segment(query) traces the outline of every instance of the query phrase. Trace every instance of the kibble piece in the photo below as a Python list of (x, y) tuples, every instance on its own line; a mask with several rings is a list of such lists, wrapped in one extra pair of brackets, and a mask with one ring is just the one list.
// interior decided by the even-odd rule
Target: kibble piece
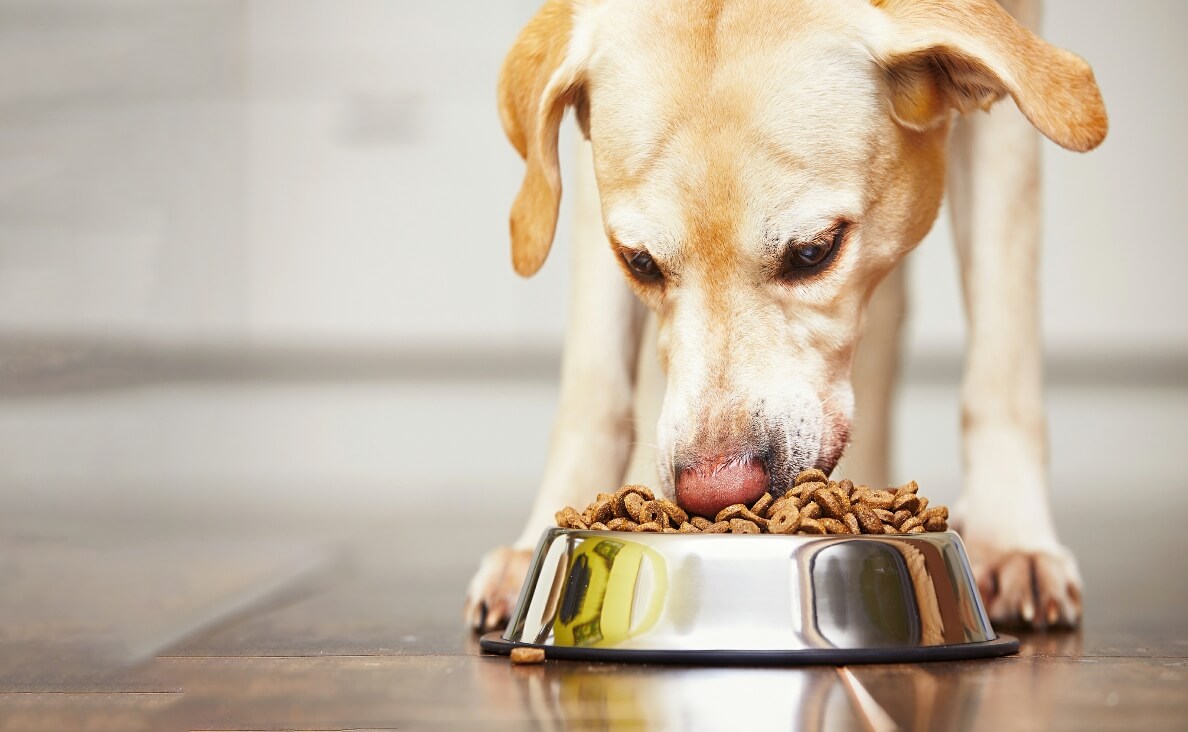
[(796, 486), (811, 482), (816, 482), (827, 483), (828, 477), (820, 470), (814, 468), (802, 471), (794, 478), (793, 485)]
[(789, 503), (784, 505), (777, 511), (770, 515), (768, 523), (768, 531), (773, 534), (790, 534), (795, 532), (800, 524), (800, 511), (793, 505)]
[(811, 495), (818, 490), (828, 486), (827, 481), (813, 481), (805, 483), (799, 484), (788, 492), (799, 496), (804, 500), (808, 500)]
[(800, 514), (802, 519), (816, 519), (820, 517), (821, 513), (820, 507), (815, 501), (811, 501), (801, 507)]
[(913, 480), (901, 486), (896, 491), (897, 495), (902, 495), (907, 493), (916, 494), (918, 491), (918, 484)]
[(842, 503), (836, 491), (827, 487), (819, 489), (813, 493), (812, 497), (814, 502), (819, 505), (823, 515), (830, 518), (839, 519), (846, 513), (846, 508)]
[(794, 505), (799, 509), (799, 505), (792, 503), (791, 499), (787, 496), (783, 496), (775, 500), (760, 514), (762, 515), (770, 520), (775, 514), (787, 506)]
[(837, 519), (827, 517), (819, 520), (819, 522), (826, 532), (830, 534), (846, 534), (850, 533), (845, 523)]
[(745, 505), (741, 504), (733, 504), (719, 511), (715, 518), (715, 522), (720, 522), (725, 521), (742, 516), (743, 513), (749, 511)]
[(737, 534), (756, 534), (760, 533), (759, 526), (753, 522), (745, 519), (737, 518), (729, 520), (730, 529), (730, 533)]
[(667, 515), (673, 525), (679, 526), (689, 521), (689, 515), (675, 503), (666, 499), (660, 499), (656, 501), (659, 506)]
[(919, 515), (926, 511), (928, 507), (929, 501), (928, 497), (918, 496), (919, 504), (915, 512)]
[(924, 526), (915, 526), (903, 533), (911, 534), (915, 534), (924, 533), (926, 530)]
[(749, 509), (742, 511), (737, 518), (741, 518), (752, 522), (763, 528), (766, 528), (768, 522), (765, 518), (757, 514)]
[(642, 496), (647, 500), (654, 500), (655, 496), (652, 490), (646, 486), (637, 484), (631, 484), (622, 487), (615, 493), (617, 494), (636, 493)]
[(643, 507), (646, 501), (639, 493), (628, 493), (623, 498), (622, 503), (627, 514), (631, 519), (639, 523), (645, 522), (641, 515)]
[(657, 501), (646, 501), (640, 508), (638, 520), (641, 523), (658, 523), (662, 528), (668, 525), (668, 515), (663, 509)]
[(533, 664), (542, 663), (545, 659), (545, 651), (541, 648), (523, 647), (512, 648), (510, 655), (510, 661), (514, 664)]
[(666, 526), (662, 528), (662, 533), (679, 533), (678, 529), (674, 528), (670, 526)]
[(629, 517), (624, 502), (627, 496), (632, 494), (640, 496), (644, 500), (654, 500), (654, 495), (651, 490), (644, 486), (636, 485), (626, 485), (621, 488), (614, 494), (615, 514), (618, 517)]
[(945, 520), (947, 520), (949, 516), (949, 512), (946, 506), (941, 505), (928, 509), (921, 514), (926, 521), (933, 518), (939, 518)]
[(634, 530), (637, 532), (660, 532), (663, 527), (658, 523), (654, 521), (651, 522), (641, 523), (636, 526)]
[(924, 520), (924, 527), (931, 532), (940, 532), (945, 531), (948, 529), (946, 520), (939, 517), (933, 517)]
[(915, 528), (923, 525), (923, 521), (920, 517), (914, 516), (904, 521), (899, 527), (900, 533), (908, 533)]
[(891, 523), (886, 523), (883, 527), (883, 534), (896, 534), (900, 533), (896, 526)]
[(884, 509), (874, 508), (873, 512), (880, 520), (886, 523), (895, 523), (895, 515), (892, 511)]
[(912, 516), (911, 512), (904, 510), (899, 510), (894, 512), (892, 523), (897, 527), (901, 526), (903, 522)]
[(789, 493), (775, 500), (767, 509), (765, 514), (769, 519), (779, 511), (788, 506), (793, 506), (799, 510), (802, 505), (801, 499), (797, 496)]
[(773, 503), (773, 498), (770, 493), (766, 493), (749, 508), (752, 512), (761, 516), (765, 516), (765, 511)]
[(614, 510), (614, 497), (608, 494), (599, 494), (599, 498), (593, 505), (593, 509), (591, 512), (591, 518), (594, 523), (605, 523), (615, 517)]
[(840, 482), (836, 484), (831, 484), (829, 489), (838, 499), (842, 506), (844, 512), (850, 512), (852, 505), (850, 494)]
[(572, 507), (567, 507), (555, 515), (555, 519), (558, 525), (563, 528), (577, 529), (584, 530), (588, 529), (588, 525), (583, 519), (581, 515)]
[(854, 513), (846, 513), (843, 519), (843, 522), (851, 534), (857, 535), (862, 533), (862, 531), (856, 516)]
[(873, 534), (879, 534), (883, 533), (884, 522), (873, 509), (868, 508), (860, 503), (855, 509), (853, 515), (860, 526), (862, 533)]
[(610, 530), (608, 526), (604, 523), (600, 522), (596, 522), (590, 525), (590, 530), (594, 530), (603, 531)]
[(607, 523), (608, 528), (613, 531), (634, 531), (638, 524), (630, 519), (617, 517), (608, 522)]
[(689, 522), (684, 522), (686, 523), (682, 523), (678, 530), (679, 533), (701, 533), (701, 529)]
[(913, 493), (906, 493), (897, 496), (892, 507), (897, 511), (902, 510), (906, 510), (913, 514), (919, 509), (920, 499)]
[(878, 491), (871, 491), (864, 496), (862, 501), (873, 508), (886, 509), (891, 509), (895, 499), (895, 494), (889, 491), (883, 490)]
[(690, 520), (694, 527), (702, 531), (706, 530), (713, 522), (706, 518), (701, 516), (693, 516)]
[(948, 530), (947, 521), (949, 514), (947, 507), (943, 506), (938, 506), (922, 512), (920, 516), (924, 521), (925, 528), (929, 531), (944, 531)]
[(818, 520), (804, 517), (802, 512), (798, 530), (799, 533), (810, 534), (825, 534), (825, 529)]
[(847, 498), (851, 496), (855, 489), (855, 487), (851, 480), (847, 479), (843, 479), (836, 484), (838, 488), (843, 491)]
[(716, 522), (704, 529), (702, 533), (709, 533), (713, 534), (722, 533), (726, 533), (730, 531), (730, 523), (725, 521), (721, 522)]

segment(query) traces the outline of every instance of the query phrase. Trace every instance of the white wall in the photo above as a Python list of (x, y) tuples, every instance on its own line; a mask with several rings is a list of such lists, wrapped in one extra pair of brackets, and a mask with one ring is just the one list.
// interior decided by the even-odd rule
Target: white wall
[[(136, 369), (109, 391), (40, 390), (29, 396), (12, 387), (14, 360), (24, 363), (23, 378), (73, 357), (86, 371), (90, 352), (68, 344), (131, 339), (219, 347), (227, 362), (246, 341), (266, 355), (287, 344), (303, 344), (306, 355), (349, 345), (355, 354), (452, 351), (483, 374), (483, 353), (555, 353), (564, 323), (567, 215), (552, 257), (538, 278), (523, 281), (510, 270), (505, 218), (523, 166), (502, 136), (493, 104), (495, 75), (504, 52), (538, 1), (286, 0), (0, 0), (0, 498), (32, 500), (175, 501), (350, 502), (422, 499), (428, 486), (468, 485), (491, 499), (526, 503), (539, 473), (557, 384), (536, 372), (519, 379), (392, 378), (335, 384), (333, 374), (297, 384), (196, 377), (171, 384), (169, 371), (138, 384)], [(1047, 223), (1043, 277), (1049, 350), (1060, 364), (1106, 364), (1105, 382), (1066, 383), (1057, 372), (1051, 390), (1054, 474), (1062, 492), (1082, 488), (1124, 455), (1154, 484), (1171, 486), (1182, 472), (1173, 443), (1186, 429), (1185, 378), (1147, 365), (1185, 363), (1188, 243), (1180, 210), (1187, 199), (1185, 138), (1188, 2), (1167, 1), (1048, 0), (1047, 36), (1092, 60), (1111, 113), (1111, 136), (1099, 151), (1083, 156), (1045, 147)], [(957, 480), (955, 381), (930, 371), (915, 379), (901, 404), (898, 454), (911, 473), (951, 490)], [(963, 326), (954, 263), (944, 218), (913, 259), (912, 349), (953, 367), (960, 360)], [(14, 335), (71, 337), (60, 345), (29, 352)]]
[[(523, 167), (500, 132), (493, 99), (495, 77), (503, 54), (537, 0), (432, 3), (407, 0), (223, 0), (175, 2), (1, 0), (9, 21), (0, 42), (0, 105), (19, 112), (0, 117), (0, 328), (150, 335), (417, 346), (431, 341), (555, 344), (563, 324), (565, 232), (541, 276), (522, 282), (508, 267), (505, 216)], [(1188, 22), (1188, 5), (1177, 0), (1118, 3), (1107, 0), (1048, 0), (1047, 35), (1092, 60), (1111, 112), (1111, 136), (1100, 150), (1084, 157), (1046, 146), (1047, 249), (1044, 261), (1045, 317), (1051, 346), (1079, 353), (1099, 349), (1188, 350), (1180, 274), (1188, 263), (1184, 223), (1175, 215), (1187, 194), (1184, 134), (1188, 56), (1177, 32)], [(945, 220), (914, 257), (915, 343), (924, 350), (954, 352), (960, 345), (962, 326)]]

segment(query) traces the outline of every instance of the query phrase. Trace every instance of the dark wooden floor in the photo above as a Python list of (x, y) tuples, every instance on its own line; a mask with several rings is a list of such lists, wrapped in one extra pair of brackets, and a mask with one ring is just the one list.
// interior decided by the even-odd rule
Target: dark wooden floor
[[(1108, 532), (1108, 517), (1065, 516), (1064, 531), (1080, 557), (1087, 580), (1087, 622), (1082, 632), (1026, 637), (1021, 655), (988, 661), (834, 668), (722, 669), (547, 662), (539, 667), (512, 667), (504, 658), (483, 656), (460, 624), (460, 598), (474, 559), (499, 534), (473, 527), (448, 538), (394, 515), (326, 524), (242, 519), (230, 524), (189, 518), (8, 516), (0, 523), (0, 730), (97, 730), (560, 729), (574, 726), (604, 729), (1067, 729), (1188, 729), (1188, 586), (1181, 565), (1188, 543), (1172, 519), (1155, 522), (1142, 534)], [(1187, 504), (1167, 507), (1169, 516), (1182, 516)]]

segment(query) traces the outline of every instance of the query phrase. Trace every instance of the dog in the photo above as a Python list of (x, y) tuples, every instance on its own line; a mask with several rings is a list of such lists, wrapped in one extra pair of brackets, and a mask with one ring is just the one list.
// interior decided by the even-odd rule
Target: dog
[(905, 293), (901, 261), (931, 229), (947, 186), (970, 330), (961, 395), (965, 484), (954, 513), (989, 614), (994, 622), (1038, 628), (1077, 625), (1081, 615), (1081, 580), (1074, 558), (1057, 538), (1049, 510), (1037, 284), (1041, 222), (1038, 198), (1039, 134), (1072, 151), (1088, 151), (1103, 142), (1108, 126), (1103, 100), (1087, 62), (1036, 37), (1039, 0), (667, 0), (548, 0), (518, 38), (501, 71), (498, 106), (507, 135), (527, 165), (511, 214), (512, 265), (527, 277), (540, 269), (553, 242), (561, 191), (557, 128), (571, 107), (582, 132), (571, 303), (563, 357), (560, 404), (539, 494), (520, 540), (485, 556), (468, 589), (465, 618), (478, 631), (505, 625), (523, 580), (532, 546), (562, 505), (582, 505), (623, 482), (634, 442), (654, 444), (660, 491), (701, 515), (786, 489), (795, 473), (814, 466), (830, 473), (846, 450), (846, 476), (886, 486), (888, 417)]

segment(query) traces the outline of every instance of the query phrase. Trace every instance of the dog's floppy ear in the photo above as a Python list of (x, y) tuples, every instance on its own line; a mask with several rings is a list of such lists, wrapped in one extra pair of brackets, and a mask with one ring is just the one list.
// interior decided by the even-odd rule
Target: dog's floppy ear
[(885, 47), (877, 50), (891, 85), (893, 112), (900, 124), (913, 129), (926, 129), (947, 119), (953, 109), (962, 112), (985, 108), (1008, 93), (1028, 120), (1047, 137), (1065, 148), (1086, 152), (1101, 143), (1108, 129), (1107, 114), (1090, 66), (1077, 55), (1044, 42), (1010, 16), (995, 0), (870, 0), (891, 18), (892, 31)]
[(585, 104), (581, 88), (582, 63), (572, 48), (575, 10), (572, 0), (548, 0), (521, 33), (505, 60), (499, 80), (499, 110), (505, 132), (526, 163), (525, 178), (511, 210), (510, 227), (513, 266), (520, 275), (529, 276), (537, 272), (545, 260), (553, 241), (561, 195), (561, 180), (558, 156), (558, 132), (567, 104)]

